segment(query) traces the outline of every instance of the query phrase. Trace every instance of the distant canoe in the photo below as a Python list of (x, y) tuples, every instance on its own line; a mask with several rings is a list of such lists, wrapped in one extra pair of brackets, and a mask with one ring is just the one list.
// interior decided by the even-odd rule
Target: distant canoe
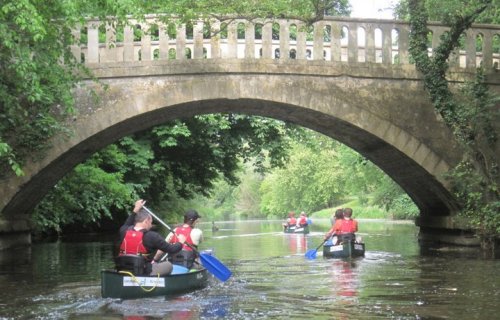
[(306, 227), (288, 227), (284, 228), (284, 233), (288, 233), (303, 234), (308, 234), (309, 232), (309, 226), (304, 226)]
[(327, 258), (341, 258), (362, 257), (365, 255), (365, 243), (357, 243), (349, 241), (338, 245), (323, 245), (323, 256)]
[(161, 277), (153, 276), (134, 276), (130, 273), (126, 272), (118, 272), (115, 270), (101, 270), (101, 293), (103, 298), (111, 298), (132, 299), (157, 296), (162, 296), (183, 293), (206, 287), (208, 283), (208, 272), (205, 268), (196, 271), (178, 274), (173, 274)]

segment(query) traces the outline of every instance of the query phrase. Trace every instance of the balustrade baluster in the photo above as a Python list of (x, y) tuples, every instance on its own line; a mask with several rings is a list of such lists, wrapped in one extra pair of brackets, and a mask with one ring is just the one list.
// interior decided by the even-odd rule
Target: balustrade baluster
[(250, 59), (255, 58), (255, 27), (254, 23), (249, 22), (245, 22), (245, 49), (244, 58), (248, 58)]
[(270, 22), (265, 22), (262, 28), (262, 58), (266, 59), (270, 59), (273, 58), (272, 45), (272, 23)]
[[(259, 21), (233, 20), (226, 27), (227, 39), (221, 39), (221, 22), (214, 19), (210, 21), (211, 33), (210, 39), (203, 38), (204, 22), (198, 21), (193, 26), (193, 40), (186, 33), (186, 25), (178, 25), (175, 39), (170, 38), (167, 26), (155, 21), (153, 16), (148, 16), (147, 23), (140, 24), (132, 19), (131, 24), (124, 27), (122, 43), (117, 42), (117, 32), (112, 25), (106, 24), (106, 36), (104, 44), (99, 44), (99, 27), (101, 22), (94, 20), (89, 21), (84, 29), (78, 29), (73, 32), (75, 39), (82, 37), (80, 30), (86, 30), (87, 45), (81, 45), (77, 42), (71, 46), (71, 50), (77, 61), (83, 61), (87, 64), (103, 63), (121, 61), (127, 62), (140, 60), (147, 61), (153, 59), (152, 51), (159, 52), (159, 59), (166, 61), (169, 57), (169, 50), (176, 48), (176, 59), (181, 60), (186, 58), (186, 50), (192, 50), (191, 57), (195, 59), (215, 59), (219, 58), (256, 59), (260, 58), (289, 60), (294, 49), (293, 59), (329, 60), (333, 63), (343, 62), (354, 63), (372, 63), (408, 65), (410, 61), (408, 48), (409, 44), (409, 25), (403, 22), (392, 21), (352, 19), (340, 17), (330, 17), (313, 24), (313, 41), (307, 41), (307, 29), (303, 22), (291, 20), (275, 20)], [(499, 54), (495, 52), (493, 42), (498, 40), (500, 27), (492, 25), (480, 25), (465, 32), (465, 49), (453, 51), (449, 59), (450, 67), (471, 69), (481, 64), (488, 70), (498, 68)], [(430, 23), (429, 28), (433, 34), (429, 54), (433, 54), (440, 43), (440, 37), (449, 30), (446, 26)], [(148, 30), (153, 23), (158, 24), (159, 40), (153, 42)], [(273, 39), (273, 23), (279, 24), (279, 39)], [(141, 28), (141, 39), (134, 39), (134, 30), (130, 25)], [(256, 39), (256, 24), (262, 24), (262, 39)], [(475, 49), (480, 36), (482, 41), (480, 50)], [(243, 29), (245, 33), (244, 41), (238, 35)], [(327, 30), (329, 39), (325, 40), (325, 30)], [(290, 36), (293, 28), (294, 37)]]
[(134, 31), (132, 27), (130, 26), (125, 26), (124, 29), (123, 58), (124, 62), (134, 61)]
[(382, 34), (382, 64), (387, 65), (393, 64), (392, 63), (392, 25), (388, 25), (386, 24), (381, 26)]
[(162, 60), (167, 60), (169, 57), (169, 37), (167, 31), (167, 26), (163, 24), (159, 24), (159, 59)]
[(193, 59), (202, 59), (203, 57), (203, 23), (202, 21), (198, 21), (194, 24), (193, 29)]
[(185, 23), (181, 25), (177, 26), (176, 39), (176, 59), (181, 60), (187, 59), (186, 58), (186, 28)]
[(89, 63), (99, 63), (99, 50), (98, 27), (98, 22), (90, 22), (87, 27), (87, 57), (86, 62)]

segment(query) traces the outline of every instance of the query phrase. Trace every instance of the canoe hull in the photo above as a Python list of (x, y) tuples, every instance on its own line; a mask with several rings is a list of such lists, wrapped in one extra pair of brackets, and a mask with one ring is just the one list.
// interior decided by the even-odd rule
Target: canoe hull
[(147, 276), (133, 276), (129, 274), (120, 273), (114, 270), (101, 270), (101, 294), (103, 298), (112, 298), (131, 299), (178, 294), (188, 292), (208, 286), (208, 272), (205, 268), (194, 272), (164, 276), (165, 277)]
[(287, 228), (284, 229), (284, 233), (288, 233), (303, 234), (308, 234), (309, 232), (309, 227), (307, 226), (303, 227)]
[(364, 257), (365, 253), (365, 243), (346, 242), (339, 245), (323, 245), (323, 256), (326, 258), (345, 258), (360, 257)]

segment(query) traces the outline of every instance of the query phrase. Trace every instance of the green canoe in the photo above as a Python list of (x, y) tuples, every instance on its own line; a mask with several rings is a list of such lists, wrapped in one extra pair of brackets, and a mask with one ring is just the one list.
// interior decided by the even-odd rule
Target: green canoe
[(284, 229), (284, 233), (288, 233), (303, 234), (308, 234), (309, 232), (309, 227), (307, 226), (303, 227), (285, 227)]
[(178, 294), (187, 292), (206, 287), (208, 283), (208, 272), (205, 268), (200, 270), (178, 274), (173, 274), (161, 277), (153, 276), (135, 276), (131, 273), (125, 271), (105, 270), (101, 270), (101, 293), (103, 298), (111, 298), (132, 299), (148, 297)]
[(348, 241), (338, 245), (323, 245), (323, 256), (327, 258), (341, 258), (362, 257), (365, 255), (365, 243), (359, 243)]

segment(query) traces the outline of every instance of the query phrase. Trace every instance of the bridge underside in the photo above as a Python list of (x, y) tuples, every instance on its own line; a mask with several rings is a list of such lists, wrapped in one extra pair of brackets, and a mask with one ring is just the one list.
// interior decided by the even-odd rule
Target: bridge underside
[[(295, 66), (280, 66), (281, 74), (270, 74), (268, 66), (275, 66), (273, 61), (263, 61), (262, 66), (239, 61), (237, 65), (218, 65), (219, 71), (206, 65), (193, 63), (173, 71), (171, 65), (167, 76), (160, 65), (154, 69), (139, 67), (126, 72), (120, 69), (95, 69), (96, 73), (109, 88), (105, 91), (93, 83), (75, 93), (81, 115), (74, 122), (75, 135), (71, 138), (57, 140), (56, 146), (44, 160), (31, 163), (26, 170), (26, 176), (11, 179), (1, 187), (4, 225), (0, 224), (0, 233), (19, 232), (12, 229), (9, 221), (18, 221), (19, 214), (28, 215), (49, 189), (53, 187), (64, 175), (97, 151), (124, 136), (175, 119), (216, 112), (229, 112), (270, 117), (294, 123), (318, 131), (351, 147), (376, 164), (390, 176), (409, 194), (421, 211), (420, 226), (435, 239), (452, 239), (436, 235), (463, 229), (453, 216), (457, 209), (456, 202), (448, 190), (443, 175), (461, 156), (449, 132), (435, 114), (416, 75), (401, 69), (401, 75), (384, 76), (380, 70), (354, 70), (351, 66), (347, 77), (345, 70), (332, 69), (323, 72), (320, 64), (307, 72)], [(97, 105), (88, 93), (87, 89), (94, 86), (101, 99)], [(112, 77), (121, 71), (125, 74), (121, 77)]]

